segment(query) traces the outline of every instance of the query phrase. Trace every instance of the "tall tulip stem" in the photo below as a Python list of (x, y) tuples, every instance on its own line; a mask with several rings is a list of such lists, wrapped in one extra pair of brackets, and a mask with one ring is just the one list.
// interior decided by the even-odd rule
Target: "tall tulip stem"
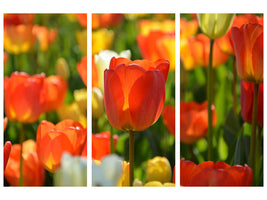
[(233, 102), (233, 110), (235, 114), (237, 113), (236, 106), (237, 102), (236, 104), (237, 100), (236, 89), (237, 76), (237, 72), (235, 64), (236, 64), (235, 56), (233, 56), (233, 81), (232, 86)]
[(25, 124), (22, 124), (21, 128), (20, 141), (21, 148), (20, 157), (20, 175), (19, 182), (19, 186), (23, 186), (23, 166), (22, 168), (23, 164), (23, 159), (22, 155), (23, 151), (23, 144), (25, 137)]
[(207, 92), (208, 110), (208, 160), (211, 161), (212, 159), (212, 143), (213, 139), (212, 128), (212, 112), (211, 108), (212, 102), (212, 60), (213, 48), (214, 40), (212, 39), (210, 39), (210, 49), (209, 60), (208, 75), (208, 79), (207, 84), (208, 82)]
[(133, 186), (134, 176), (134, 133), (133, 131), (129, 131), (129, 159), (130, 165), (129, 174), (130, 186)]
[(257, 115), (258, 97), (259, 83), (254, 83), (254, 93), (253, 104), (252, 121), (251, 139), (250, 142), (250, 159), (249, 164), (250, 162), (250, 167), (251, 167), (254, 173), (255, 173), (255, 155), (256, 137), (256, 131), (257, 119)]

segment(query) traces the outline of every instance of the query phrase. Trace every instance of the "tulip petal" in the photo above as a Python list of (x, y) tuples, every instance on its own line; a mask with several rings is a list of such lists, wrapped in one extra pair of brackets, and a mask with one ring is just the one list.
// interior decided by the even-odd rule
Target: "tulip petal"
[(256, 40), (254, 45), (252, 49), (252, 60), (254, 71), (254, 75), (256, 80), (263, 80), (263, 33), (261, 33), (261, 34)]

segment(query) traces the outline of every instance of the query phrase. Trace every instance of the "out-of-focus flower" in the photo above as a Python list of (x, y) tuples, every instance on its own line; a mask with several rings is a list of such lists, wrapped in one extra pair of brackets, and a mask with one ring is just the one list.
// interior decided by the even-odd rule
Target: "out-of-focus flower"
[[(241, 88), (241, 94), (240, 98), (241, 106), (241, 115), (244, 121), (248, 122), (246, 123), (251, 123), (252, 121), (253, 106), (254, 88), (254, 84), (250, 82), (248, 82), (241, 80), (240, 84)], [(260, 83), (259, 85), (258, 98), (257, 117), (257, 121), (262, 127), (263, 125), (263, 83)]]
[(57, 186), (87, 186), (87, 160), (86, 158), (82, 158), (79, 156), (73, 156), (67, 153), (65, 153), (62, 155), (60, 167), (56, 172), (54, 175), (54, 185)]
[(87, 113), (87, 89), (83, 88), (78, 90), (74, 90), (74, 93), (73, 91), (75, 101), (79, 106), (80, 110), (84, 113), (85, 116)]
[(61, 106), (57, 111), (58, 117), (59, 115), (60, 120), (71, 119), (74, 121), (77, 121), (82, 124), (82, 126), (86, 128), (87, 126), (87, 119), (85, 114), (84, 111), (81, 110), (79, 104), (75, 101), (70, 104)]
[(55, 39), (57, 35), (57, 31), (56, 29), (52, 29), (48, 30), (47, 27), (43, 26), (41, 26), (35, 25), (33, 28), (33, 33), (36, 34), (37, 38), (39, 41), (41, 46), (41, 50), (43, 51), (47, 51), (48, 47), (52, 44)]
[(82, 157), (87, 158), (87, 139), (83, 149), (81, 156)]
[(95, 59), (93, 55), (92, 57), (92, 87), (96, 87), (99, 88), (99, 78), (98, 71), (97, 67), (95, 63)]
[(102, 116), (104, 112), (104, 100), (102, 92), (99, 88), (93, 87), (92, 90), (92, 117), (96, 119)]
[(8, 118), (6, 116), (3, 121), (3, 122), (4, 132), (6, 128), (8, 123)]
[(252, 169), (245, 164), (244, 167), (240, 165), (229, 166), (229, 165), (221, 161), (218, 161), (215, 163), (211, 161), (207, 161), (203, 162), (198, 165), (188, 160), (182, 158), (180, 162), (180, 184), (183, 186), (252, 186), (253, 174)]
[(146, 177), (148, 182), (153, 181), (158, 181), (162, 183), (168, 182), (170, 181), (172, 176), (172, 172), (170, 164), (167, 158), (165, 157), (161, 157), (157, 156), (152, 159), (148, 160), (146, 172)]
[(124, 19), (124, 15), (119, 13), (107, 13), (103, 14), (92, 14), (92, 29), (102, 28), (106, 28), (119, 25), (123, 20)]
[(28, 24), (33, 24), (34, 18), (34, 14), (26, 13), (28, 14), (21, 14), (9, 13), (7, 14), (8, 13), (4, 14), (4, 27), (13, 25)]
[(32, 123), (36, 121), (42, 113), (44, 109), (44, 104), (45, 102), (43, 97), (44, 93), (43, 87), (44, 83), (45, 75), (43, 74), (31, 76), (23, 72), (13, 72), (10, 77), (5, 77), (4, 82), (4, 93), (5, 113), (10, 121), (16, 121), (22, 123)]
[(133, 186), (143, 186), (143, 184), (139, 179), (135, 178), (133, 184)]
[(129, 172), (129, 168), (130, 164), (125, 161), (123, 161), (122, 163), (122, 167), (123, 171), (122, 169), (122, 174), (120, 179), (117, 185), (118, 186), (130, 186)]
[(240, 78), (246, 81), (257, 83), (263, 83), (263, 26), (259, 24), (253, 23), (249, 23), (241, 26), (240, 28), (234, 27), (231, 29), (234, 48), (234, 50), (236, 57), (236, 62), (237, 72)]
[[(98, 160), (100, 161), (106, 156), (110, 154), (110, 132), (101, 132), (103, 133), (93, 134), (92, 135), (92, 157), (94, 160)], [(118, 139), (118, 135), (113, 135), (114, 151), (116, 148), (117, 141)]]
[[(234, 50), (232, 38), (231, 32), (231, 28), (230, 28), (227, 33), (223, 36), (217, 39), (217, 43), (220, 49), (224, 52), (230, 55), (234, 55)], [(258, 16), (251, 14), (244, 14), (246, 15), (241, 15), (235, 16), (231, 27), (236, 27), (240, 28), (243, 24), (250, 23), (260, 23), (260, 19)]]
[(199, 25), (203, 33), (209, 37), (211, 39), (215, 39), (223, 36), (229, 29), (233, 21), (233, 19), (235, 15), (233, 14), (222, 14), (214, 13), (211, 13), (207, 14), (197, 14)]
[(104, 80), (105, 85), (104, 100), (105, 108), (108, 119), (111, 125), (116, 129), (130, 131), (138, 131), (146, 129), (157, 121), (162, 111), (165, 99), (165, 84), (167, 79), (169, 68), (169, 64), (168, 60), (162, 59), (153, 62), (146, 60), (138, 60), (132, 61), (125, 58), (117, 58), (113, 57), (111, 60), (109, 69), (105, 70)]
[(100, 19), (98, 15), (99, 14), (92, 13), (92, 29), (96, 29), (100, 27)]
[(13, 54), (18, 54), (27, 52), (31, 50), (35, 42), (36, 37), (34, 33), (33, 32), (33, 26), (31, 25), (24, 25), (20, 24), (22, 25), (10, 26), (8, 26), (4, 28), (4, 48), (8, 53)]
[(49, 171), (54, 173), (60, 166), (61, 157), (64, 152), (68, 152), (72, 155), (81, 155), (84, 145), (86, 141), (87, 135), (86, 131), (79, 122), (75, 122), (69, 119), (68, 120), (64, 120), (55, 125), (53, 123), (43, 120), (38, 127), (36, 139), (37, 143), (37, 148), (38, 156), (43, 166)]
[[(22, 166), (23, 170), (23, 186), (41, 186), (44, 184), (45, 178), (45, 171), (40, 162), (37, 154), (35, 141), (31, 140), (27, 140), (23, 142), (22, 156), (23, 162)], [(5, 178), (11, 186), (19, 186), (20, 172), (20, 159), (21, 145), (19, 144), (14, 144), (12, 146), (9, 158), (4, 174)]]
[(125, 13), (124, 15), (127, 20), (135, 20), (140, 18), (144, 18), (150, 15), (151, 14), (145, 13)]
[(175, 70), (175, 32), (165, 33), (161, 31), (150, 31), (148, 35), (144, 35), (140, 34), (137, 37), (137, 42), (143, 58), (149, 60), (154, 61), (160, 59), (165, 59), (169, 60), (170, 64), (170, 68), (171, 70)]
[[(195, 68), (197, 66), (208, 67), (209, 63), (210, 43), (210, 41), (208, 37), (203, 34), (199, 34), (195, 37), (191, 37), (186, 40), (186, 39), (181, 41), (180, 48), (180, 56), (183, 63), (184, 68), (187, 70), (191, 70)], [(225, 53), (221, 51), (217, 44), (217, 41), (215, 40), (213, 48), (213, 59), (212, 66), (215, 67), (225, 63), (228, 59), (229, 56)]]
[(138, 29), (140, 30), (140, 34), (146, 36), (152, 31), (161, 31), (165, 33), (170, 33), (175, 31), (175, 21), (173, 20), (166, 20), (160, 21), (154, 20), (156, 21), (150, 20), (140, 20), (138, 23)]
[(87, 14), (85, 13), (78, 13), (80, 14), (76, 14), (76, 16), (79, 22), (83, 27), (87, 28)]
[(4, 156), (4, 165), (3, 169), (5, 170), (7, 164), (10, 154), (12, 146), (11, 142), (10, 141), (6, 141), (4, 145), (4, 150), (3, 148)]
[(68, 86), (66, 81), (62, 78), (59, 76), (53, 76), (55, 75), (45, 78), (44, 84), (45, 96), (45, 101), (44, 112), (48, 112), (56, 110), (61, 106), (64, 101), (65, 96), (67, 89)]
[[(208, 108), (207, 101), (204, 102), (200, 104), (196, 102), (191, 102), (187, 103), (185, 102), (181, 102), (180, 107), (180, 141), (188, 144), (191, 144), (202, 138), (206, 136), (208, 128)], [(212, 105), (212, 125), (215, 126), (217, 121), (217, 117), (214, 105)]]
[(95, 186), (117, 186), (118, 182), (119, 181), (123, 171), (122, 166), (122, 159), (118, 156), (114, 154), (111, 154), (111, 155), (104, 157), (101, 163), (100, 164), (96, 164), (96, 163), (93, 159), (92, 166), (92, 185)]
[(5, 69), (5, 65), (8, 59), (9, 55), (7, 52), (4, 52), (3, 58), (4, 60), (4, 67)]
[(197, 19), (195, 19), (188, 21), (184, 18), (180, 18), (180, 39), (187, 38), (188, 38), (195, 35), (197, 33), (198, 27), (198, 23)]
[(65, 59), (63, 58), (59, 58), (56, 63), (56, 74), (60, 76), (65, 80), (69, 80), (68, 79), (70, 75), (69, 66)]
[(165, 183), (163, 184), (159, 181), (151, 181), (149, 182), (148, 182), (143, 186), (148, 187), (175, 187), (175, 184), (173, 183)]
[(114, 32), (112, 30), (102, 29), (98, 29), (100, 30), (93, 31), (92, 34), (92, 55), (98, 54), (101, 50), (103, 50), (110, 49), (113, 42), (114, 36)]
[(124, 57), (129, 59), (131, 58), (131, 54), (130, 50), (126, 50), (119, 53), (119, 54), (114, 51), (108, 50), (102, 50), (104, 51), (100, 51), (98, 55), (97, 53), (94, 57), (95, 60), (94, 60), (97, 67), (99, 80), (99, 87), (103, 93), (104, 91), (104, 73), (105, 69), (108, 69), (110, 64), (110, 61), (112, 57), (118, 58), (119, 57)]
[(81, 61), (81, 63), (80, 61), (77, 65), (77, 69), (85, 85), (87, 86), (87, 56), (84, 56)]
[(87, 55), (87, 29), (79, 31), (76, 32), (76, 38), (81, 51), (83, 55)]
[(175, 107), (171, 105), (166, 105), (163, 110), (162, 114), (163, 120), (163, 122), (167, 128), (170, 133), (174, 136), (175, 136)]

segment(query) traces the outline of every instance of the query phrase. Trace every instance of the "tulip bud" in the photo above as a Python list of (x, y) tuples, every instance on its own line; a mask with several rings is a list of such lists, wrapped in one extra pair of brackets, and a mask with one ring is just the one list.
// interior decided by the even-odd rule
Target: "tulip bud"
[(68, 79), (70, 75), (69, 68), (68, 64), (64, 58), (59, 58), (56, 63), (56, 74), (60, 76), (65, 80), (69, 80)]
[(100, 89), (95, 87), (93, 87), (92, 90), (92, 116), (93, 118), (97, 118), (101, 117), (101, 116), (104, 112), (104, 102), (103, 95)]
[(158, 187), (162, 186), (162, 183), (158, 181), (152, 181), (148, 182), (143, 186), (148, 187)]
[(77, 103), (78, 104), (80, 109), (82, 112), (82, 113), (86, 114), (87, 108), (87, 91), (84, 87), (83, 89), (75, 90), (74, 91), (74, 98)]
[(152, 159), (148, 160), (147, 168), (146, 173), (147, 180), (148, 182), (153, 181), (159, 181), (162, 183), (169, 182), (171, 179), (172, 174), (171, 169), (170, 163), (166, 157), (161, 157), (157, 156)]
[(57, 186), (86, 186), (87, 184), (87, 159), (83, 158), (79, 156), (71, 156), (70, 154), (66, 153), (62, 155), (61, 162), (61, 166), (56, 172), (54, 175), (54, 185)]
[(228, 30), (233, 22), (234, 14), (223, 14), (214, 13), (210, 14), (198, 14), (198, 19), (199, 25), (203, 33), (209, 37), (211, 39), (215, 39), (220, 37), (224, 35)]

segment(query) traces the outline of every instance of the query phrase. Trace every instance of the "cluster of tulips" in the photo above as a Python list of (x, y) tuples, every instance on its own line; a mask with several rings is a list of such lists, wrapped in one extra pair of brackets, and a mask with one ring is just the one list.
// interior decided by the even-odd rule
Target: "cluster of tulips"
[[(86, 80), (85, 76), (87, 69), (86, 51), (79, 43), (80, 34), (87, 28), (87, 14), (59, 14), (55, 15), (43, 14), (4, 14), (4, 121), (4, 171), (5, 185), (16, 186), (68, 185), (78, 185), (83, 186), (87, 185), (87, 165), (86, 161), (87, 153), (87, 138), (86, 119), (87, 107)], [(86, 33), (82, 43), (86, 44)]]
[(180, 48), (181, 70), (180, 137), (181, 144), (180, 177), (180, 185), (186, 186), (263, 186), (263, 63), (263, 15), (247, 14), (181, 14), (180, 23)]

